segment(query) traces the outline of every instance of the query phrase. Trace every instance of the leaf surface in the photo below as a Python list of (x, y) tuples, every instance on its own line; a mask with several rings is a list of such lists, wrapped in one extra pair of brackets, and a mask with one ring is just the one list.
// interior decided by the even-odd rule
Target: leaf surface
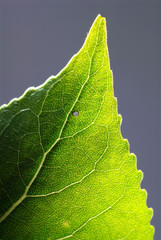
[(12, 100), (7, 106), (3, 105), (0, 110), (0, 171), (1, 185), (0, 189), (1, 201), (0, 207), (1, 215), (0, 221), (1, 225), (0, 231), (1, 239), (7, 240), (12, 239), (18, 240), (25, 239), (42, 239), (58, 240), (63, 239), (78, 240), (109, 240), (134, 239), (149, 240), (153, 239), (154, 230), (150, 223), (152, 215), (152, 210), (147, 208), (146, 201), (146, 192), (139, 187), (142, 177), (142, 172), (137, 170), (135, 154), (130, 154), (128, 141), (123, 138), (120, 131), (121, 117), (117, 112), (117, 102), (113, 92), (113, 79), (110, 67), (106, 39), (106, 23), (104, 18), (99, 15), (96, 19), (81, 50), (73, 57), (65, 68), (56, 76), (51, 76), (41, 87), (28, 89), (21, 98)]

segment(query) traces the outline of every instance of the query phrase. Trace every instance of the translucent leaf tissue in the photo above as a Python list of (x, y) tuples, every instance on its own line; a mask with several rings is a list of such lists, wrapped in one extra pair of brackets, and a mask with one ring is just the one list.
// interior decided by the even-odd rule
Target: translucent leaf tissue
[(59, 240), (63, 239), (76, 240), (119, 240), (123, 239), (132, 240), (153, 240), (154, 228), (149, 224), (152, 217), (152, 209), (148, 209), (146, 202), (147, 195), (145, 190), (141, 189), (142, 172), (137, 170), (135, 155), (130, 153), (128, 141), (122, 137), (120, 129), (121, 117), (117, 111), (117, 102), (114, 96), (112, 72), (110, 68), (106, 39), (106, 24), (105, 19), (99, 15), (94, 22), (82, 48), (70, 61), (66, 67), (56, 76), (52, 76), (40, 87), (28, 89), (20, 99), (14, 99), (7, 105), (3, 105), (0, 109), (0, 216), (0, 239), (7, 240), (50, 240)]

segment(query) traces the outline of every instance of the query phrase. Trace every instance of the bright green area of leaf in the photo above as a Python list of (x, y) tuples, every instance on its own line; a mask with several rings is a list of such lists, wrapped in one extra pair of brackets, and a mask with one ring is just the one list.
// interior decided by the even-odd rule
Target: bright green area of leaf
[[(16, 240), (27, 239), (31, 240), (40, 239), (56, 240), (60, 239), (81, 240), (117, 240), (122, 239), (149, 240), (153, 239), (154, 230), (150, 223), (152, 215), (152, 210), (146, 207), (146, 192), (139, 187), (142, 177), (142, 172), (136, 169), (136, 156), (129, 153), (129, 145), (127, 140), (123, 139), (120, 131), (121, 117), (117, 112), (117, 102), (113, 92), (112, 72), (110, 68), (106, 40), (106, 26), (105, 19), (99, 15), (96, 19), (82, 48), (62, 71), (58, 76), (49, 78), (44, 85), (34, 89), (29, 89), (19, 100), (14, 100), (7, 106), (2, 106), (0, 113), (0, 154), (1, 162), (0, 171), (1, 185), (0, 189), (1, 201), (0, 207), (1, 215), (0, 238), (4, 240), (12, 239)], [(75, 117), (74, 111), (80, 113)]]

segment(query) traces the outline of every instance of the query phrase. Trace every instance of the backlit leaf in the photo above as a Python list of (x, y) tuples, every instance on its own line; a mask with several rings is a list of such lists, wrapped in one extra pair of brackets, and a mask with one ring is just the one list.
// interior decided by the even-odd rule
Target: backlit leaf
[(65, 239), (74, 240), (117, 240), (122, 239), (149, 240), (153, 239), (154, 230), (150, 223), (152, 215), (152, 210), (147, 208), (146, 201), (146, 192), (139, 187), (142, 177), (142, 172), (136, 169), (136, 156), (130, 153), (128, 141), (122, 137), (120, 129), (121, 117), (117, 111), (117, 102), (113, 92), (113, 77), (110, 69), (106, 38), (106, 26), (105, 19), (99, 15), (96, 19), (81, 50), (75, 55), (64, 69), (56, 76), (51, 76), (41, 87), (28, 89), (21, 98), (12, 100), (8, 105), (3, 105), (0, 110), (0, 177), (1, 181), (0, 190), (1, 202), (0, 206), (1, 218), (0, 239), (7, 240), (19, 240), (23, 239), (36, 240), (46, 239), (55, 240)]

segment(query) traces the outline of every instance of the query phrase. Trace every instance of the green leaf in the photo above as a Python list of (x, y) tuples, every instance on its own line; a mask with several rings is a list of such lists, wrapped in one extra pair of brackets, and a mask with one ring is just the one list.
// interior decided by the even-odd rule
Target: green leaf
[(134, 239), (148, 240), (153, 239), (154, 229), (150, 224), (153, 209), (148, 209), (146, 203), (146, 191), (140, 188), (140, 183), (142, 179), (142, 172), (137, 170), (135, 154), (130, 154), (128, 141), (123, 138), (120, 131), (121, 117), (117, 112), (117, 102), (113, 92), (112, 72), (110, 68), (106, 40), (106, 23), (104, 18), (99, 15), (96, 19), (81, 50), (75, 55), (64, 69), (56, 76), (51, 76), (41, 87), (28, 89), (21, 98), (12, 100), (7, 106), (3, 105), (0, 110), (0, 158), (1, 163), (0, 171), (1, 185), (0, 189), (1, 201), (0, 207), (1, 215), (0, 220), (1, 224), (0, 233), (2, 240), (41, 239), (56, 240), (60, 239), (99, 240)]

